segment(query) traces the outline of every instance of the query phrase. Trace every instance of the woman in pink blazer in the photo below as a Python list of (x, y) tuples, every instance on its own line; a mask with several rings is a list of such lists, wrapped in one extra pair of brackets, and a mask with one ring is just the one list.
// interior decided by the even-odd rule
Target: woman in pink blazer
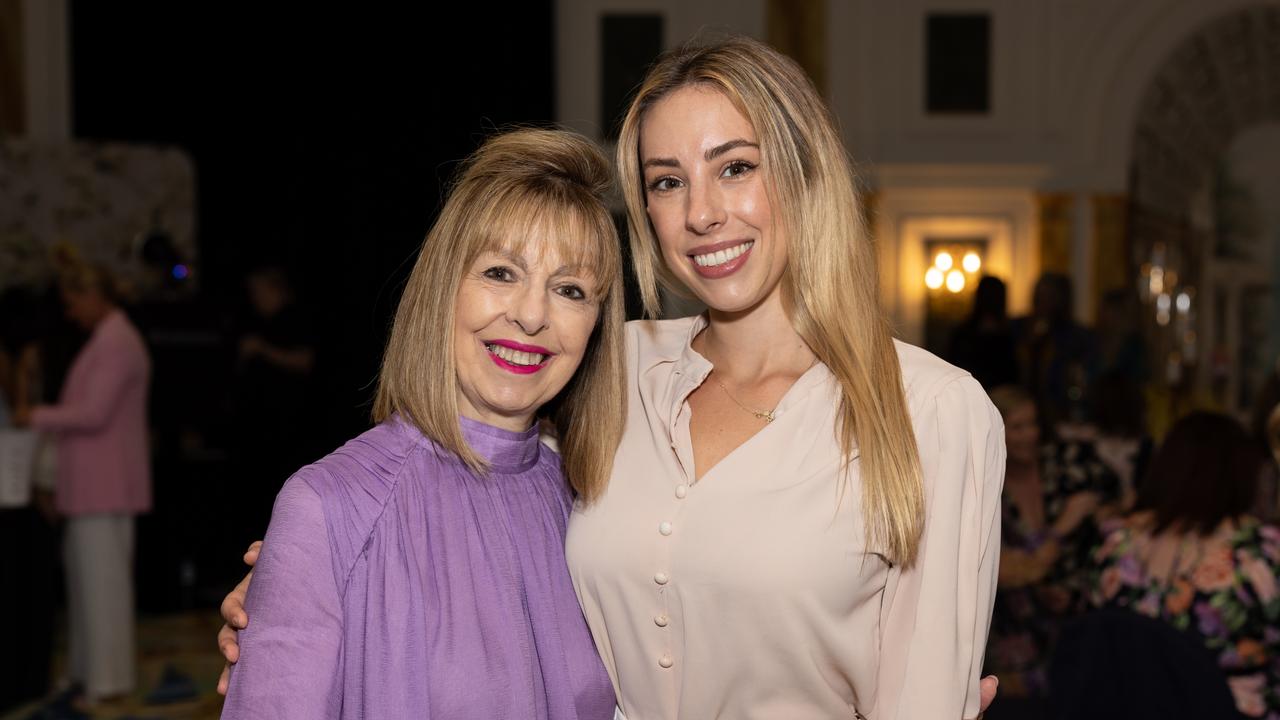
[(18, 421), (27, 420), (34, 429), (53, 434), (57, 442), (56, 509), (65, 517), (64, 554), (69, 606), (69, 680), (81, 685), (90, 704), (129, 693), (135, 686), (133, 580), (134, 516), (151, 508), (151, 487), (147, 413), (150, 360), (141, 336), (116, 303), (109, 274), (101, 268), (79, 264), (65, 271), (59, 283), (69, 318), (92, 333), (71, 367), (57, 404), (18, 410)]

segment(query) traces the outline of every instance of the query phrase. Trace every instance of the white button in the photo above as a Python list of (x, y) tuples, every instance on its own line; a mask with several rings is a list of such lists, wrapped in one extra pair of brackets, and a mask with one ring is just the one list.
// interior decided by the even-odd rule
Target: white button
[(661, 535), (666, 536), (671, 535), (673, 530), (672, 525), (670, 522), (665, 521), (659, 524), (659, 531)]
[(660, 585), (664, 585), (668, 583), (669, 579), (668, 575), (663, 572), (659, 572), (655, 574), (654, 579), (655, 582)]
[(665, 669), (673, 667), (674, 662), (673, 658), (669, 655), (664, 655), (659, 659), (658, 663), (661, 667)]
[(660, 614), (654, 618), (655, 624), (659, 627), (666, 627), (669, 621), (668, 617), (664, 614)]
[(675, 490), (675, 494), (678, 499), (683, 499), (687, 496), (688, 490), (688, 485), (682, 484), (677, 486)]

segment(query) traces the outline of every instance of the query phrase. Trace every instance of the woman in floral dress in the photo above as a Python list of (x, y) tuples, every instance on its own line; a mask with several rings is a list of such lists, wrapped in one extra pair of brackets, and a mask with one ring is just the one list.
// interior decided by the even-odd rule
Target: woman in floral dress
[(1133, 514), (1108, 525), (1106, 541), (1097, 550), (1091, 603), (1097, 607), (1126, 608), (1167, 622), (1177, 629), (1198, 635), (1224, 671), (1238, 710), (1245, 716), (1280, 720), (1280, 591), (1277, 587), (1277, 572), (1280, 567), (1280, 530), (1247, 515), (1257, 489), (1262, 454), (1237, 423), (1224, 415), (1200, 412), (1178, 421), (1155, 457)]
[(1008, 698), (1042, 698), (1047, 695), (1046, 668), (1061, 622), (1085, 609), (1090, 567), (1089, 553), (1102, 539), (1094, 519), (1100, 508), (1118, 501), (1118, 480), (1087, 442), (1042, 440), (1033, 399), (1024, 389), (1005, 385), (992, 391), (991, 398), (1004, 419), (1008, 458), (1003, 496), (1001, 561), (985, 670), (1000, 677), (1002, 695)]

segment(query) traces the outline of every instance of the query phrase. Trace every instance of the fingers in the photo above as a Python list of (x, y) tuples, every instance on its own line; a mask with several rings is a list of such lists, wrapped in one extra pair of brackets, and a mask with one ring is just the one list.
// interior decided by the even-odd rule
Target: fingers
[(225, 624), (220, 630), (217, 637), (219, 650), (229, 665), (237, 662), (239, 658), (239, 652), (237, 630)]
[(217, 685), (217, 692), (221, 695), (225, 696), (226, 695), (229, 683), (229, 676), (230, 666), (225, 664), (220, 676)]
[(980, 713), (986, 711), (990, 706), (997, 694), (999, 682), (996, 676), (993, 675), (982, 678), (980, 685)]
[(248, 622), (248, 617), (244, 609), (245, 600), (252, 575), (251, 570), (224, 599), (220, 608), (221, 616), (228, 625), (237, 630), (246, 627)]
[(251, 567), (255, 565), (259, 556), (263, 542), (259, 540), (252, 543), (244, 555), (244, 562)]

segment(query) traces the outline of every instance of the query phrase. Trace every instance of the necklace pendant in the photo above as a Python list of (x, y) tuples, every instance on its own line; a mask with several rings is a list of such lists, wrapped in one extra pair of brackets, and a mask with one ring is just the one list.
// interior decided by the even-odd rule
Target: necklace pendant
[(766, 421), (766, 423), (770, 423), (774, 421), (775, 418), (773, 410), (766, 413), (757, 412), (756, 416)]

